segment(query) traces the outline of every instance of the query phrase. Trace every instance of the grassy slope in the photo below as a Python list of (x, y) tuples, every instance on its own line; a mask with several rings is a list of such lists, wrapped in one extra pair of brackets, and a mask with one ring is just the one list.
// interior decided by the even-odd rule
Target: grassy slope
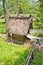
[(37, 51), (37, 49), (34, 53), (34, 58), (30, 64), (31, 65), (43, 65), (43, 52)]
[(29, 53), (28, 50), (28, 48), (23, 46), (24, 45), (17, 44), (13, 44), (3, 41), (3, 40), (0, 36), (0, 65), (23, 65), (24, 62), (26, 58), (28, 53)]

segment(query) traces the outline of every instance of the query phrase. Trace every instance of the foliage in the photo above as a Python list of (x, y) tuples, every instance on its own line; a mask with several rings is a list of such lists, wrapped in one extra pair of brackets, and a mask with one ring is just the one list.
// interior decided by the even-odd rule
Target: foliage
[(37, 5), (36, 9), (37, 13), (36, 11), (34, 19), (35, 18), (37, 19), (34, 21), (33, 22), (33, 28), (38, 29), (42, 29), (43, 31), (43, 0), (38, 0), (38, 1), (34, 3)]
[[(13, 0), (14, 1), (10, 0), (6, 1), (9, 3), (7, 3), (8, 9), (10, 12), (15, 14), (16, 13), (31, 13), (31, 8), (33, 11), (33, 5), (28, 2), (27, 0), (22, 0), (24, 1), (20, 0), (15, 0), (17, 1)], [(12, 5), (11, 6), (11, 4), (12, 4)]]
[(40, 6), (39, 7), (40, 9), (39, 10), (41, 15), (40, 16), (41, 19), (43, 19), (43, 0), (39, 0), (40, 2)]
[(33, 21), (33, 29), (39, 29), (43, 30), (43, 19), (39, 20), (40, 19), (37, 19)]
[[(28, 1), (28, 0), (6, 0), (6, 4), (7, 4), (7, 10), (9, 15), (12, 14), (14, 15), (14, 14), (19, 14), (20, 13), (20, 14), (34, 14), (34, 17), (36, 19), (36, 21), (33, 21), (33, 28), (35, 28), (35, 29), (42, 29), (43, 30), (43, 0), (38, 0), (38, 1), (35, 1), (35, 0), (34, 1), (33, 0), (30, 2), (30, 0)], [(3, 13), (3, 7), (2, 7), (2, 3), (0, 4), (0, 15), (3, 15), (4, 13)], [(0, 3), (2, 0), (0, 0)], [(34, 1), (35, 1), (35, 2)], [(39, 20), (40, 19), (40, 20)]]
[[(32, 5), (34, 4), (32, 4), (27, 0), (6, 0), (7, 8), (9, 14), (16, 14), (20, 13), (27, 14), (36, 13), (35, 7)], [(0, 6), (2, 8), (4, 7), (2, 7)], [(1, 1), (2, 1), (3, 0), (1, 0)], [(2, 3), (1, 4), (2, 6)], [(2, 10), (2, 11), (3, 11), (4, 10)]]

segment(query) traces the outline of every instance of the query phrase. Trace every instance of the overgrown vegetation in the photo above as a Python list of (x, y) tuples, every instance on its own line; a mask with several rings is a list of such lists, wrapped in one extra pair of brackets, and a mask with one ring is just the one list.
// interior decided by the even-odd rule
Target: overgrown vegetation
[(36, 19), (36, 20), (33, 21), (33, 29), (38, 29), (41, 30), (39, 29), (43, 30), (43, 19), (41, 20)]
[(28, 48), (28, 46), (26, 46), (19, 44), (15, 44), (8, 42), (3, 41), (3, 39), (4, 38), (0, 37), (0, 65), (24, 65), (24, 62), (29, 52), (30, 44)]
[(37, 50), (35, 51), (34, 52), (34, 59), (30, 61), (33, 61), (29, 64), (31, 65), (43, 65), (43, 52), (41, 52)]

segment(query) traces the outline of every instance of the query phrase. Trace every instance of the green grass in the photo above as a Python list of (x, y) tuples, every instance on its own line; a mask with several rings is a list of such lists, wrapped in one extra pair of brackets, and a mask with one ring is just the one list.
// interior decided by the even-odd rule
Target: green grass
[(34, 53), (34, 58), (30, 64), (31, 65), (43, 65), (43, 52), (36, 50)]
[(24, 47), (23, 45), (17, 44), (13, 44), (12, 42), (12, 44), (9, 42), (5, 42), (1, 36), (0, 39), (0, 65), (23, 65), (26, 58), (29, 52), (30, 45), (28, 49), (28, 47)]
[(0, 33), (6, 33), (6, 31), (5, 20), (4, 19), (0, 19)]

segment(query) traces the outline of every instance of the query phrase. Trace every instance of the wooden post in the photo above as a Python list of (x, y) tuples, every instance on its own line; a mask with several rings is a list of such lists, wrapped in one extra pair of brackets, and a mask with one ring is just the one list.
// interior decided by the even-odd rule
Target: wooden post
[(11, 44), (12, 42), (12, 33), (10, 33), (11, 39)]
[(31, 57), (33, 60), (34, 57), (33, 53), (32, 53)]

